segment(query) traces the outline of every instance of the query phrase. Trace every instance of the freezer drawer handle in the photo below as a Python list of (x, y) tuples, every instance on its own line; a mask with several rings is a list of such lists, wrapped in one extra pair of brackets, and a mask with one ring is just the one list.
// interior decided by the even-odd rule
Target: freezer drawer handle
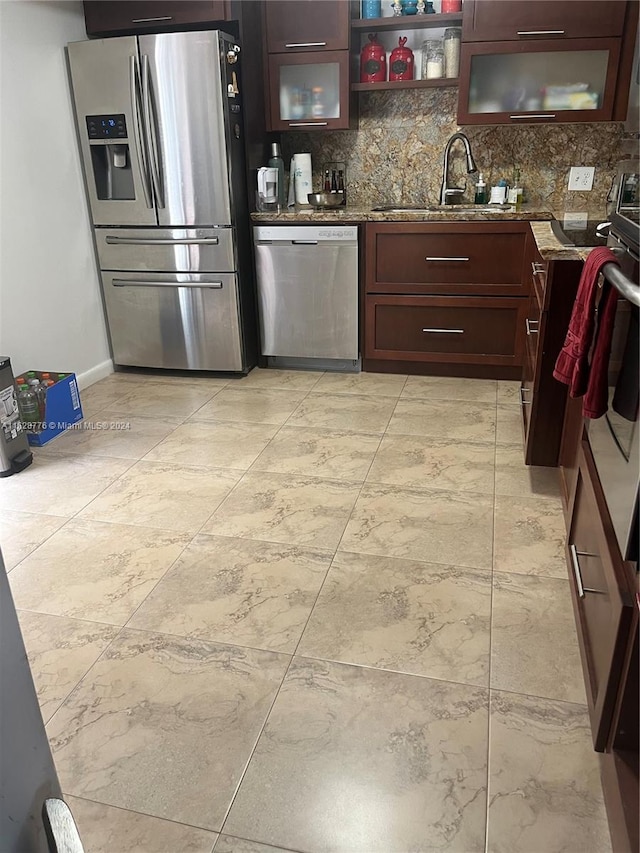
[(444, 328), (423, 328), (422, 331), (424, 333), (452, 334), (464, 334), (464, 329)]
[(288, 49), (297, 48), (301, 48), (322, 47), (326, 46), (327, 42), (308, 42), (306, 43), (286, 43), (284, 47)]
[(584, 598), (586, 593), (595, 594), (605, 594), (603, 591), (591, 588), (584, 587), (579, 563), (579, 557), (581, 556), (598, 558), (598, 555), (580, 551), (577, 550), (575, 544), (571, 544), (570, 549), (571, 559), (579, 598)]
[(145, 239), (141, 238), (128, 237), (106, 236), (105, 243), (113, 245), (121, 244), (132, 245), (219, 245), (219, 237), (195, 238), (149, 238)]
[(139, 286), (146, 287), (150, 286), (155, 287), (159, 286), (161, 287), (184, 288), (219, 289), (223, 289), (223, 282), (219, 281), (215, 282), (185, 282), (171, 281), (130, 279), (126, 280), (118, 279), (113, 279), (111, 284), (115, 287)]
[(428, 256), (424, 259), (428, 262), (466, 262), (470, 261), (470, 257), (448, 257)]
[(314, 127), (327, 126), (329, 122), (323, 121), (319, 121), (317, 122), (289, 122), (289, 127)]
[(132, 19), (131, 23), (140, 23), (153, 22), (168, 21), (172, 20), (172, 16), (160, 16), (156, 17), (152, 17), (144, 18)]
[(148, 209), (152, 208), (152, 203), (150, 183), (147, 160), (143, 151), (140, 138), (143, 133), (143, 129), (141, 117), (139, 87), (139, 72), (137, 56), (133, 55), (129, 57), (130, 63), (130, 90), (131, 104), (134, 115), (134, 132), (133, 132), (135, 147), (139, 165), (145, 202)]

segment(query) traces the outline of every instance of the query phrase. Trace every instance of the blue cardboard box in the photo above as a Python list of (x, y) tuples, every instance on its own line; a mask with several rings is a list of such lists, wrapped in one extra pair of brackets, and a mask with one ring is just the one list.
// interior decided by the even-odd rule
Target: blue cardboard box
[[(83, 414), (75, 373), (70, 373), (61, 378), (56, 380), (54, 384), (47, 389), (45, 399), (45, 411), (43, 421), (39, 429), (34, 430), (29, 424), (25, 424), (29, 445), (40, 447), (46, 444), (54, 438), (83, 419)], [(36, 375), (41, 379), (41, 371), (35, 371)], [(52, 372), (53, 376), (58, 375)]]

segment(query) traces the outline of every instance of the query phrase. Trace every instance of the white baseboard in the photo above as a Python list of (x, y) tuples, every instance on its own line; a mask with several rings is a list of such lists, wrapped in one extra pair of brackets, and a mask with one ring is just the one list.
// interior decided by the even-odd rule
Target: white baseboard
[(113, 373), (114, 371), (113, 361), (109, 359), (84, 372), (76, 375), (79, 389), (82, 390)]

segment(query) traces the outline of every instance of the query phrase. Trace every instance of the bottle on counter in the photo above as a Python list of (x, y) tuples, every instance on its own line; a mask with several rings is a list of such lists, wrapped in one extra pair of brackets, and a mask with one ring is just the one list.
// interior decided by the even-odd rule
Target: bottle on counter
[(520, 170), (516, 167), (514, 170), (513, 184), (508, 188), (507, 199), (508, 203), (519, 209), (522, 203), (523, 195), (523, 190), (520, 179)]
[(284, 162), (281, 153), (280, 143), (272, 143), (271, 148), (271, 156), (268, 161), (268, 167), (277, 168), (277, 203), (279, 208), (285, 208), (285, 179)]
[(338, 191), (337, 179), (336, 170), (332, 170), (331, 183), (331, 190), (329, 190), (333, 193)]
[(323, 191), (327, 193), (331, 193), (331, 184), (330, 173), (328, 169), (324, 173)]
[(478, 181), (476, 185), (475, 198), (475, 204), (486, 204), (488, 200), (487, 191), (487, 187), (482, 173), (479, 173)]

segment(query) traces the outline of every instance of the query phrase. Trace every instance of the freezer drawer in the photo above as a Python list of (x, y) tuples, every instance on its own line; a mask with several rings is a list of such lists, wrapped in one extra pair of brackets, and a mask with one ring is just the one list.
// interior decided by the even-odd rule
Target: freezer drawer
[(255, 242), (262, 355), (300, 358), (357, 359), (359, 354), (358, 327), (358, 254), (357, 241), (347, 244), (324, 242), (301, 243)]
[(145, 367), (223, 371), (240, 371), (244, 368), (239, 317), (237, 277), (233, 274), (183, 274), (102, 272), (102, 283), (115, 364)]
[(95, 235), (101, 270), (204, 272), (232, 272), (236, 270), (233, 228), (187, 229), (169, 228), (127, 229), (119, 228), (96, 228)]

